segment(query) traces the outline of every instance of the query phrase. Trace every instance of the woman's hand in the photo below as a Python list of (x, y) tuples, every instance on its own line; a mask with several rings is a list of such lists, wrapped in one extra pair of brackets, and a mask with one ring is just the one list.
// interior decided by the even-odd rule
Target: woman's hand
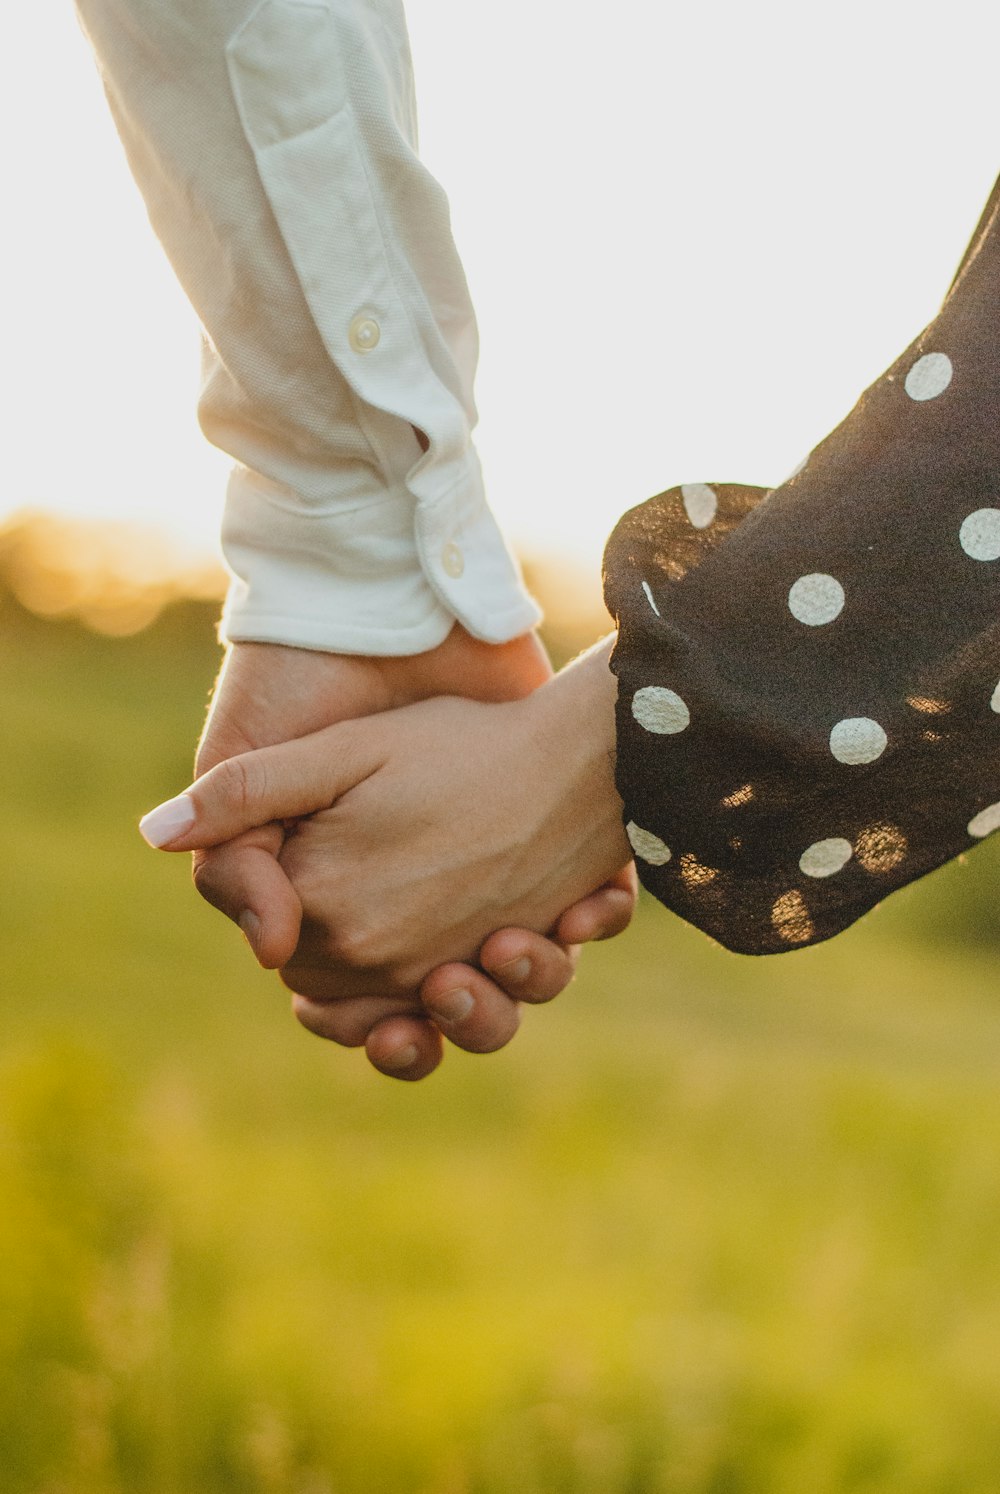
[[(296, 1014), (311, 1029), (345, 1043), (364, 1041), (370, 1031), (371, 999), (389, 1000), (382, 1014), (410, 1020), (424, 1011), (414, 995), (431, 971), (446, 961), (472, 961), (493, 931), (514, 926), (542, 934), (554, 930), (564, 909), (619, 873), (630, 857), (612, 772), (614, 682), (605, 645), (524, 700), (497, 706), (445, 698), (339, 725), (289, 743), (227, 760), (160, 811), (160, 840), (172, 851), (222, 844), (254, 827), (302, 816), (279, 856), (292, 899), (276, 915), (289, 921), (301, 916), (298, 939), (281, 976), (297, 995)], [(448, 973), (436, 976), (426, 992), (430, 1008), (449, 986)], [(476, 1009), (476, 992), (465, 991), (474, 1000), (469, 1016), (489, 1028), (489, 1011)], [(475, 1021), (465, 1032), (465, 1046), (478, 1047)], [(369, 1054), (378, 1063), (378, 1041)]]
[[(314, 732), (332, 723), (364, 716), (442, 694), (496, 702), (522, 698), (552, 676), (548, 661), (536, 635), (527, 634), (504, 645), (481, 644), (457, 624), (441, 646), (415, 656), (394, 658), (344, 656), (278, 645), (246, 643), (231, 645), (216, 689), (196, 765), (200, 775), (231, 756)], [(431, 978), (428, 995), (447, 1004), (452, 988), (473, 994), (473, 1008), (461, 1021), (440, 1022), (454, 1044), (488, 1049), (502, 1046), (517, 1023), (517, 1001), (551, 999), (571, 981), (578, 958), (577, 945), (621, 932), (631, 920), (638, 886), (631, 866), (603, 888), (566, 911), (551, 940), (524, 930), (507, 929), (480, 950), (479, 969), (452, 966)], [(250, 830), (229, 843), (195, 853), (195, 882), (205, 898), (240, 925), (255, 956), (266, 969), (284, 964), (297, 943), (300, 911), (278, 862), (285, 832), (279, 823)], [(380, 1031), (381, 1013), (372, 999), (369, 1052), (377, 1068), (404, 1078), (421, 1077), (440, 1061), (440, 1033), (426, 1020), (389, 1018)]]

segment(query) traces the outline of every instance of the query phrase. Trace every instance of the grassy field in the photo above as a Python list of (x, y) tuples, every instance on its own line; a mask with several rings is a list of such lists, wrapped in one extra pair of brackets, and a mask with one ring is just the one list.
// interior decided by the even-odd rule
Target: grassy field
[(216, 659), (207, 611), (179, 607), (135, 640), (101, 640), (72, 625), (38, 622), (7, 601), (0, 612), (3, 695), (3, 1045), (0, 1057), (0, 1489), (5, 1494), (833, 1494), (994, 1494), (1000, 1484), (1000, 1008), (995, 847), (911, 890), (830, 946), (757, 963), (726, 954), (650, 905), (624, 939), (591, 951), (576, 985), (553, 1007), (531, 1012), (514, 1046), (490, 1059), (451, 1053), (442, 1072), (414, 1089), (378, 1078), (359, 1056), (316, 1042), (291, 1022), (281, 986), (255, 969), (237, 934), (192, 895), (182, 862), (146, 851), (132, 827), (138, 814), (182, 785)]

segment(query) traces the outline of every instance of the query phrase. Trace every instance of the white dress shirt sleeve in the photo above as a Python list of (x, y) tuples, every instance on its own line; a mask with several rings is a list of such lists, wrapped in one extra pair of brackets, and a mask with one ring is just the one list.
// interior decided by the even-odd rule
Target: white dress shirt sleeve
[(487, 506), (472, 436), (477, 333), (465, 279), (452, 239), (446, 198), (418, 159), (409, 45), (400, 0), (77, 0), (130, 163), (153, 224), (205, 329), (204, 376), (198, 415), (208, 438), (235, 458), (223, 524), (223, 549), (233, 577), (223, 620), (224, 637), (363, 654), (412, 654), (439, 644), (457, 619), (477, 638), (502, 643), (534, 626), (539, 616)]

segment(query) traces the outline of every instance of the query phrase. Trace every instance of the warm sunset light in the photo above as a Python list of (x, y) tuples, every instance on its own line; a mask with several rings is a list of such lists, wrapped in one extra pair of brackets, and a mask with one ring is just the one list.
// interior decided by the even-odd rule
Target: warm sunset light
[[(898, 2), (806, 9), (783, 0), (753, 6), (660, 6), (628, 0), (613, 9), (522, 0), (492, 10), (453, 0), (427, 0), (409, 7), (426, 162), (445, 185), (481, 324), (480, 442), (493, 506), (522, 549), (574, 550), (595, 573), (602, 541), (621, 509), (672, 483), (703, 479), (777, 483), (934, 312), (996, 173), (991, 50), (971, 43), (983, 23), (982, 7), (963, 0), (951, 7), (944, 46), (938, 16)], [(3, 105), (10, 139), (17, 121), (32, 120), (9, 182), (22, 232), (6, 239), (6, 354), (16, 388), (6, 436), (3, 505), (149, 520), (202, 551), (215, 543), (227, 460), (207, 447), (194, 424), (199, 355), (195, 322), (145, 222), (71, 6), (20, 7), (15, 25), (25, 65), (12, 71)]]
[(22, 510), (0, 527), (0, 589), (7, 587), (22, 606), (42, 617), (79, 619), (97, 631), (114, 636), (129, 636), (153, 622), (166, 604), (179, 598), (220, 601), (226, 587), (222, 566), (207, 554), (196, 556), (171, 533), (127, 520), (83, 518)]
[[(1000, 446), (1000, 208), (941, 306), (998, 173), (996, 14), (983, 0), (756, 0), (25, 0), (4, 17), (4, 380), (0, 552), (0, 1494), (994, 1494), (1000, 1487)], [(404, 8), (415, 62), (423, 161), (446, 191), (481, 333), (477, 439), (489, 498), (545, 614), (539, 631), (480, 507), (436, 332), (465, 302), (446, 236), (431, 237), (411, 163), (382, 155), (386, 69), (406, 87)], [(245, 445), (226, 542), (240, 572), (220, 644), (220, 527), (231, 461), (199, 432), (200, 327), (148, 223), (75, 10), (99, 37), (132, 149), (218, 346), (214, 429)], [(415, 262), (439, 326), (400, 291)]]

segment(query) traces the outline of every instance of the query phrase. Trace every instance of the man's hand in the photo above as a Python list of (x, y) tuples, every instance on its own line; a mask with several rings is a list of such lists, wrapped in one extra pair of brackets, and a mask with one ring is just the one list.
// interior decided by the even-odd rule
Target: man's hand
[[(531, 634), (500, 646), (479, 643), (457, 625), (439, 648), (408, 658), (359, 658), (267, 644), (236, 644), (230, 649), (216, 689), (195, 767), (199, 776), (234, 755), (302, 736), (330, 725), (442, 694), (461, 695), (484, 701), (508, 701), (524, 697), (551, 675), (539, 641)], [(527, 930), (503, 929), (488, 939), (479, 954), (480, 970), (453, 964), (433, 973), (424, 984), (425, 1009), (410, 1001), (405, 1008), (378, 990), (366, 999), (367, 1029), (355, 1028), (355, 1041), (366, 1041), (370, 1059), (380, 1070), (405, 1078), (420, 1078), (440, 1061), (440, 1035), (425, 1014), (430, 1011), (454, 1043), (484, 1052), (503, 1045), (516, 1029), (518, 999), (547, 1000), (559, 993), (573, 976), (577, 944), (619, 933), (630, 921), (635, 899), (635, 876), (628, 870), (606, 887), (568, 909), (549, 940)], [(260, 963), (271, 969), (289, 962), (298, 943), (302, 907), (278, 860), (286, 838), (283, 825), (276, 821), (195, 856), (195, 881), (203, 896), (240, 925)]]
[[(280, 856), (301, 903), (301, 937), (281, 976), (297, 995), (296, 1013), (309, 1030), (350, 1046), (367, 1040), (369, 1056), (387, 1066), (371, 1030), (381, 1017), (412, 1024), (420, 1010), (413, 994), (445, 958), (472, 959), (498, 922), (542, 932), (559, 923), (562, 906), (616, 875), (630, 854), (612, 772), (614, 686), (604, 646), (523, 701), (494, 706), (445, 697), (338, 725), (290, 742), (227, 760), (143, 822), (152, 843), (175, 850), (223, 845), (252, 827), (276, 823), (280, 815), (298, 821)], [(438, 1054), (409, 1043), (411, 1076)], [(482, 1015), (466, 1032), (465, 1046), (482, 1051), (485, 1046)], [(515, 1030), (509, 1010), (502, 1042)]]

